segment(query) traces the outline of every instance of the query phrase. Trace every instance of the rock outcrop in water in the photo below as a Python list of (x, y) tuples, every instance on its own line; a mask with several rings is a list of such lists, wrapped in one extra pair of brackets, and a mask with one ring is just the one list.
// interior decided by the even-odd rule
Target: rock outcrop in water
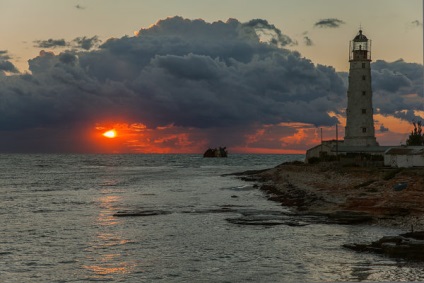
[(215, 149), (210, 148), (204, 153), (203, 157), (227, 157), (228, 153), (226, 149), (226, 147), (221, 147), (217, 148), (213, 148)]

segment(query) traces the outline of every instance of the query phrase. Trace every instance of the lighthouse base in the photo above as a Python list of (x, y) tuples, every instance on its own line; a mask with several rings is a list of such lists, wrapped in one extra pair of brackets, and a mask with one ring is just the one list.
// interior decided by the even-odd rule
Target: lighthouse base
[(375, 137), (345, 137), (344, 141), (344, 145), (347, 146), (359, 146), (363, 147), (368, 146), (379, 146), (378, 142), (377, 142)]

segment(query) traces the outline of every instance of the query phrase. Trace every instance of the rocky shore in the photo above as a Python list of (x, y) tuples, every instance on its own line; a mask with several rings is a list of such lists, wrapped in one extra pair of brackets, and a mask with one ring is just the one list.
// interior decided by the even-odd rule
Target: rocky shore
[(336, 163), (307, 164), (300, 162), (282, 164), (274, 168), (266, 170), (245, 172), (241, 174), (244, 180), (257, 182), (260, 189), (264, 191), (269, 199), (290, 207), (297, 211), (312, 214), (325, 214), (330, 215), (342, 214), (346, 215), (350, 213), (360, 215), (371, 223), (401, 228), (407, 230), (424, 230), (424, 169), (414, 168), (404, 169), (365, 167), (344, 167)]
[[(418, 168), (399, 169), (393, 168), (359, 167), (345, 167), (336, 162), (332, 163), (308, 164), (300, 162), (283, 164), (267, 170), (244, 172), (240, 174), (241, 178), (247, 181), (254, 181), (260, 189), (266, 193), (268, 199), (279, 202), (284, 206), (292, 207), (294, 212), (306, 215), (317, 215), (326, 216), (330, 223), (348, 224), (367, 223), (371, 225), (389, 226), (401, 229), (407, 232), (424, 231), (424, 169)], [(411, 254), (408, 249), (413, 250), (422, 245), (422, 259), (424, 259), (424, 239), (412, 241), (400, 235), (392, 238), (384, 238), (370, 244), (347, 244), (346, 247), (362, 251), (375, 251), (407, 257)], [(411, 257), (417, 258), (415, 251)], [(398, 247), (405, 248), (400, 250), (394, 248)]]

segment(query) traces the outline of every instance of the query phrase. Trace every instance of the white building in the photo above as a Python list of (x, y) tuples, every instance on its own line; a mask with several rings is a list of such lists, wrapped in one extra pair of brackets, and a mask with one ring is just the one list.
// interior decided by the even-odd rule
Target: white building
[(384, 165), (397, 168), (420, 167), (424, 167), (424, 147), (420, 146), (410, 146), (408, 147), (396, 147), (390, 148), (385, 152), (384, 157)]
[(349, 84), (347, 94), (348, 104), (347, 102), (346, 117), (347, 117), (345, 131), (344, 146), (357, 146), (361, 147), (368, 146), (378, 146), (375, 135), (373, 116), (371, 77), (371, 41), (360, 31), (350, 43), (349, 50), (349, 60), (350, 64), (349, 77)]

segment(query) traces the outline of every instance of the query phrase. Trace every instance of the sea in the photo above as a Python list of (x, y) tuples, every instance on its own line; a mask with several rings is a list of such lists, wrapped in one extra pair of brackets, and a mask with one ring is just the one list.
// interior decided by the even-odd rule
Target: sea
[[(424, 281), (424, 263), (389, 258), (381, 255), (355, 252), (341, 247), (346, 243), (374, 241), (385, 235), (395, 235), (406, 231), (369, 225), (347, 225), (321, 224), (290, 216), (291, 209), (267, 199), (254, 183), (244, 181), (227, 173), (270, 168), (289, 161), (303, 160), (303, 155), (264, 155), (230, 154), (228, 158), (204, 158), (200, 155), (179, 154), (155, 155), (137, 154), (106, 155), (0, 154), (0, 282), (241, 282), (293, 282)], [(262, 225), (260, 221), (253, 225), (246, 225), (233, 219), (264, 219), (277, 218), (282, 216), (290, 219), (287, 223), (300, 223), (304, 225)]]

